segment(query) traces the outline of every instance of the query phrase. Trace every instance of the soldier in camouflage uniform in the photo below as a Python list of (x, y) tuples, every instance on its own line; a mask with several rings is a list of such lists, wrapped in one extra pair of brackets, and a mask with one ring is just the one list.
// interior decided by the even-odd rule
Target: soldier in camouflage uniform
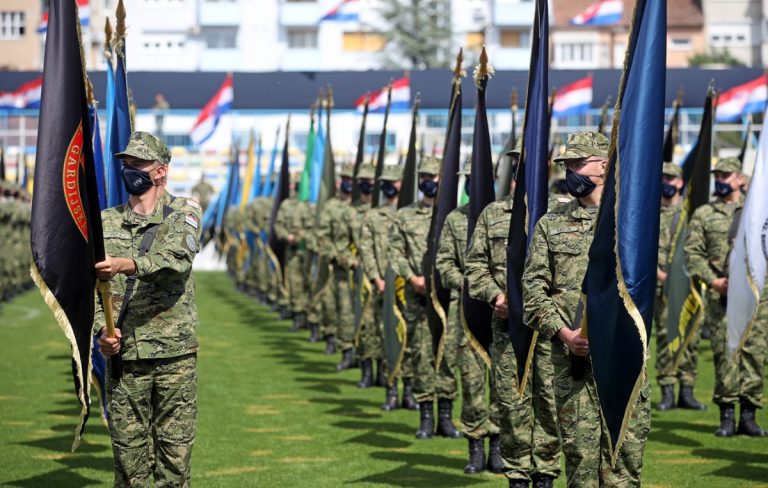
[(29, 195), (17, 186), (10, 183), (2, 182), (3, 186), (0, 190), (0, 231), (4, 238), (3, 251), (0, 255), (0, 302), (10, 300), (18, 293), (28, 288), (31, 283), (29, 270), (32, 260), (29, 242), (31, 219), (31, 211)]
[(697, 401), (692, 393), (697, 373), (698, 335), (688, 344), (683, 352), (676, 371), (667, 342), (667, 309), (664, 283), (667, 277), (667, 265), (676, 227), (681, 216), (683, 179), (682, 169), (679, 165), (669, 162), (663, 164), (662, 187), (662, 201), (660, 219), (659, 248), (656, 295), (654, 310), (654, 319), (656, 323), (656, 359), (657, 381), (661, 389), (661, 401), (657, 407), (658, 410), (663, 411), (675, 408), (674, 384), (680, 382), (680, 391), (677, 407), (686, 409), (703, 410), (707, 407)]
[(334, 348), (337, 341), (342, 351), (342, 361), (336, 366), (339, 371), (350, 367), (354, 362), (354, 322), (351, 293), (349, 284), (351, 272), (357, 262), (357, 257), (353, 254), (352, 235), (350, 224), (353, 217), (353, 211), (350, 205), (353, 185), (354, 167), (350, 165), (344, 165), (341, 170), (337, 196), (328, 199), (319, 217), (317, 237), (319, 252), (330, 261), (332, 269), (327, 292), (323, 294), (323, 332), (329, 348)]
[[(734, 224), (734, 213), (743, 206), (744, 199), (740, 189), (744, 182), (738, 157), (720, 159), (714, 169), (716, 200), (696, 209), (691, 219), (685, 246), (688, 268), (693, 278), (706, 285), (708, 290), (706, 319), (712, 333), (711, 340), (715, 364), (715, 384), (713, 400), (720, 408), (720, 425), (715, 434), (719, 436), (728, 437), (738, 434), (761, 437), (768, 435), (755, 421), (755, 410), (762, 407), (763, 379), (763, 368), (768, 340), (768, 328), (766, 324), (765, 293), (757, 315), (763, 317), (754, 323), (746, 339), (731, 358), (727, 350), (727, 336), (726, 303), (728, 284), (727, 260), (738, 223)], [(735, 423), (735, 402), (741, 403), (741, 416), (737, 429)]]
[[(377, 356), (377, 350), (366, 349), (366, 344), (361, 337), (364, 330), (368, 329), (371, 334), (377, 328), (372, 304), (373, 292), (369, 282), (366, 278), (362, 260), (362, 235), (366, 217), (371, 210), (375, 179), (375, 167), (370, 164), (362, 164), (358, 171), (356, 182), (360, 191), (360, 200), (352, 203), (353, 211), (353, 217), (350, 223), (353, 245), (353, 251), (357, 259), (356, 266), (354, 272), (353, 303), (359, 301), (361, 309), (361, 314), (357, 331), (355, 331), (354, 342), (357, 348), (356, 352), (361, 368), (361, 379), (357, 387), (368, 388), (374, 385), (373, 361), (377, 360), (377, 374), (376, 383), (380, 383), (379, 386), (384, 386), (381, 356)], [(359, 313), (355, 309), (355, 314)]]
[(308, 302), (306, 276), (309, 268), (307, 259), (305, 235), (312, 227), (313, 214), (307, 211), (306, 206), (302, 204), (297, 197), (297, 183), (293, 186), (291, 198), (284, 200), (281, 204), (276, 217), (275, 228), (276, 237), (285, 243), (285, 267), (283, 271), (288, 292), (288, 308), (293, 320), (292, 331), (297, 331), (304, 326), (306, 307)]
[[(449, 309), (449, 322), (454, 329), (458, 340), (458, 362), (461, 375), (462, 391), (461, 429), (468, 440), (469, 460), (463, 471), (468, 474), (480, 473), (486, 466), (484, 438), (490, 436), (488, 468), (492, 472), (501, 473), (503, 469), (500, 450), (497, 401), (492, 400), (488, 402), (486, 398), (486, 385), (488, 381), (488, 369), (480, 355), (476, 352), (464, 330), (461, 307), (461, 294), (464, 284), (465, 256), (467, 244), (469, 205), (463, 205), (450, 212), (446, 218), (440, 237), (436, 261), (436, 266), (444, 286), (451, 289), (451, 303)], [(471, 174), (471, 159), (459, 174), (465, 176), (465, 190), (469, 195), (469, 182)], [(492, 387), (490, 395), (495, 395)]]
[[(192, 262), (198, 250), (201, 210), (196, 201), (172, 196), (165, 191), (170, 153), (162, 141), (145, 132), (133, 132), (125, 151), (115, 156), (123, 159), (123, 179), (130, 194), (128, 203), (102, 211), (102, 217), (107, 258), (95, 266), (98, 278), (110, 280), (115, 318), (121, 307), (129, 276), (135, 276), (137, 285), (116, 338), (108, 338), (105, 332), (103, 310), (97, 297), (95, 324), (101, 350), (107, 356), (122, 355), (122, 375), (116, 378), (108, 372), (107, 395), (110, 433), (112, 438), (115, 474), (114, 486), (149, 486), (152, 476), (156, 487), (189, 486), (191, 453), (196, 431), (197, 395), (196, 355), (198, 348), (196, 333), (197, 319), (192, 271)], [(154, 227), (157, 233), (149, 250), (141, 257), (137, 250), (148, 229)]]
[[(413, 368), (414, 379), (413, 392), (420, 408), (420, 427), (416, 434), (416, 439), (429, 439), (434, 434), (456, 439), (461, 436), (452, 423), (452, 403), (456, 396), (456, 383), (454, 373), (447, 360), (442, 361), (436, 372), (432, 335), (427, 321), (426, 284), (422, 269), (422, 262), (427, 250), (427, 242), (437, 188), (441, 162), (434, 157), (423, 156), (419, 168), (419, 189), (423, 195), (423, 199), (396, 211), (395, 224), (391, 227), (389, 258), (395, 272), (406, 279), (404, 317), (408, 327), (407, 337)], [(444, 331), (448, 348), (452, 341), (455, 349), (455, 336), (449, 328)], [(438, 416), (437, 429), (435, 432), (434, 403), (436, 398), (438, 402)]]
[[(553, 382), (568, 486), (640, 486), (643, 452), (650, 426), (650, 388), (646, 377), (641, 386), (628, 427), (627, 436), (618, 453), (615, 467), (611, 467), (611, 455), (607, 430), (602, 420), (594, 379), (589, 361), (589, 342), (582, 335), (577, 318), (581, 286), (588, 263), (588, 251), (592, 240), (607, 162), (609, 140), (603, 135), (589, 130), (569, 135), (565, 152), (554, 160), (566, 164), (568, 189), (576, 199), (557, 207), (543, 216), (536, 225), (528, 251), (523, 279), (524, 322), (538, 332), (540, 340), (551, 341), (551, 359), (554, 366)], [(583, 362), (584, 367), (575, 368), (578, 361)]]
[(210, 202), (211, 197), (214, 193), (214, 188), (207, 182), (204, 174), (202, 174), (200, 180), (196, 185), (192, 187), (191, 192), (192, 196), (199, 202), (203, 212), (206, 210)]
[[(380, 178), (382, 191), (386, 201), (379, 207), (366, 212), (361, 232), (360, 247), (360, 256), (366, 278), (370, 281), (372, 292), (370, 308), (373, 313), (373, 320), (364, 322), (364, 327), (361, 334), (359, 355), (363, 359), (370, 358), (378, 361), (384, 358), (382, 311), (386, 272), (389, 265), (388, 254), (388, 247), (390, 236), (389, 229), (394, 225), (399, 195), (402, 166), (385, 166)], [(399, 377), (403, 378), (404, 388), (402, 408), (415, 409), (419, 407), (412, 394), (412, 368), (407, 349), (400, 368)], [(398, 387), (396, 378), (394, 383), (387, 386), (386, 399), (381, 408), (386, 411), (398, 409)], [(393, 366), (382, 362), (381, 371)]]
[[(548, 487), (559, 474), (560, 444), (554, 409), (554, 400), (551, 383), (552, 369), (549, 342), (544, 340), (537, 341), (534, 352), (531, 379), (522, 395), (518, 394), (517, 361), (507, 330), (506, 275), (506, 249), (514, 196), (514, 180), (512, 180), (509, 195), (502, 200), (489, 204), (479, 216), (467, 253), (465, 275), (468, 282), (470, 296), (487, 303), (495, 309), (491, 325), (493, 341), (490, 347), (492, 400), (498, 412), (499, 439), (504, 473), (511, 486), (527, 486), (531, 477), (536, 487)], [(519, 156), (520, 144), (519, 138), (516, 147), (508, 155)]]

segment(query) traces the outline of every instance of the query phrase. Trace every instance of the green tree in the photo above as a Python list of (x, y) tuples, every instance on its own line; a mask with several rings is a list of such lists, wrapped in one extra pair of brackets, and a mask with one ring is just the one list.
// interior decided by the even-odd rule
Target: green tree
[(386, 47), (382, 53), (384, 66), (390, 68), (417, 69), (446, 68), (451, 66), (451, 0), (382, 0), (378, 12), (385, 24), (374, 31), (385, 39)]
[(693, 67), (702, 67), (708, 65), (722, 65), (732, 67), (744, 66), (744, 63), (732, 56), (728, 49), (718, 50), (714, 48), (708, 53), (698, 53), (688, 58), (689, 65)]

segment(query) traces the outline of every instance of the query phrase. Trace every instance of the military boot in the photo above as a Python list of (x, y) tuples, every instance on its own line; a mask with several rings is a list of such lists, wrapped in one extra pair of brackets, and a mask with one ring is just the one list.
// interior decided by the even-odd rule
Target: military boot
[(699, 410), (706, 410), (707, 407), (696, 399), (693, 394), (693, 387), (689, 385), (681, 385), (680, 388), (678, 400), (677, 407), (682, 409)]
[(320, 338), (319, 333), (319, 325), (315, 323), (309, 323), (310, 336), (308, 340), (311, 343), (315, 343), (319, 342)]
[(304, 319), (303, 318), (303, 314), (301, 313), (297, 313), (293, 314), (293, 321), (292, 325), (290, 329), (291, 332), (296, 332), (303, 328)]
[(351, 347), (342, 351), (342, 360), (336, 366), (336, 371), (342, 371), (347, 369), (353, 366), (354, 362), (354, 351)]
[(373, 386), (373, 373), (372, 368), (373, 368), (371, 359), (366, 359), (361, 362), (361, 380), (358, 384), (358, 388), (368, 388)]
[(461, 437), (461, 435), (452, 423), (452, 401), (447, 399), (438, 399), (438, 416), (437, 429), (436, 433), (437, 435), (453, 439)]
[(403, 390), (402, 407), (409, 410), (419, 410), (419, 405), (416, 401), (412, 391), (412, 379), (404, 379), (403, 382), (404, 386)]
[(661, 402), (657, 406), (657, 410), (662, 411), (666, 411), (675, 408), (674, 385), (661, 385), (661, 391), (662, 395)]
[(464, 474), (476, 474), (481, 472), (484, 468), (485, 459), (484, 444), (484, 439), (482, 438), (478, 439), (468, 438), (468, 449), (469, 457), (468, 462), (464, 469)]
[(491, 434), (489, 441), (489, 453), (487, 463), (487, 469), (494, 474), (499, 474), (503, 472), (504, 466), (502, 459), (501, 453), (500, 434)]
[(553, 486), (554, 479), (552, 476), (539, 474), (533, 477), (533, 488), (552, 488)]
[(720, 425), (714, 434), (719, 437), (731, 437), (735, 435), (735, 408), (733, 404), (720, 404)]
[(291, 314), (288, 309), (287, 306), (283, 305), (279, 305), (278, 307), (278, 311), (280, 320), (286, 320), (290, 318), (291, 318)]
[(434, 409), (434, 405), (432, 401), (428, 401), (419, 403), (420, 417), (420, 426), (414, 437), (418, 439), (428, 439), (432, 438), (435, 426)]
[(376, 386), (385, 387), (387, 386), (383, 364), (383, 360), (376, 360), (376, 369), (375, 384)]
[(396, 379), (391, 387), (386, 389), (385, 403), (381, 405), (381, 409), (385, 411), (390, 411), (398, 409), (398, 383)]
[(326, 348), (324, 352), (327, 355), (332, 355), (336, 353), (336, 345), (335, 336), (333, 335), (328, 335), (325, 337), (326, 343)]
[(756, 408), (750, 404), (742, 402), (741, 405), (741, 415), (738, 425), (737, 434), (750, 436), (753, 437), (763, 437), (768, 436), (768, 432), (764, 430), (756, 423), (755, 416)]

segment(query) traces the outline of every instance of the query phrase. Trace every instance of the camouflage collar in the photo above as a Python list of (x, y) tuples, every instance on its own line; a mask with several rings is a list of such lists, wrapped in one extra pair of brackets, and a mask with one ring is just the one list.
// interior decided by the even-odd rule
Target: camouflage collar
[(566, 205), (570, 205), (569, 211), (570, 215), (575, 219), (580, 220), (592, 220), (596, 213), (594, 214), (590, 213), (586, 208), (582, 207), (577, 198), (574, 199)]
[(737, 202), (729, 203), (724, 202), (723, 200), (719, 198), (715, 201), (714, 201), (712, 206), (716, 210), (721, 212), (726, 213), (725, 209), (732, 207), (736, 208), (740, 208), (744, 206), (745, 198), (744, 194), (740, 192), (739, 198)]
[(427, 205), (423, 200), (419, 200), (418, 203), (417, 210), (424, 213), (431, 212), (434, 205)]
[(506, 212), (512, 212), (513, 208), (514, 198), (514, 192), (510, 192), (502, 201), (504, 202), (504, 206), (503, 210)]
[(155, 207), (152, 214), (146, 218), (141, 217), (131, 209), (129, 203), (124, 204), (123, 215), (123, 224), (130, 226), (136, 225), (143, 226), (153, 224), (158, 224), (162, 223), (164, 219), (163, 214), (163, 206), (170, 204), (170, 197), (168, 193), (164, 191), (156, 203)]

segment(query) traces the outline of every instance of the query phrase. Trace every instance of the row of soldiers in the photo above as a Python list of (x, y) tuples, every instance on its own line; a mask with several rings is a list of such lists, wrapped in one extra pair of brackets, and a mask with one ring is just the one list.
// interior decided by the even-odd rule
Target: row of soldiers
[[(360, 387), (386, 386), (384, 410), (404, 408), (420, 410), (417, 439), (439, 436), (468, 438), (467, 474), (488, 470), (506, 475), (511, 486), (549, 487), (560, 474), (560, 457), (564, 455), (568, 486), (639, 485), (644, 445), (650, 428), (650, 388), (646, 377), (641, 383), (626, 438), (614, 461), (600, 413), (589, 358), (589, 341), (580, 335), (578, 302), (608, 159), (608, 139), (598, 132), (581, 132), (570, 135), (564, 153), (554, 159), (562, 167), (551, 188), (549, 211), (536, 226), (529, 249), (523, 278), (524, 322), (538, 332), (527, 386), (519, 391), (517, 362), (507, 330), (506, 249), (513, 202), (514, 181), (508, 196), (487, 206), (480, 216), (473, 234), (467, 242), (468, 205), (460, 206), (447, 216), (439, 241), (436, 266), (444, 286), (452, 290), (440, 364), (436, 364), (432, 334), (427, 322), (427, 289), (422, 267), (439, 181), (440, 159), (424, 155), (417, 170), (421, 200), (397, 210), (401, 167), (386, 165), (380, 181), (384, 204), (371, 209), (376, 170), (364, 164), (355, 176), (353, 166), (342, 167), (335, 197), (327, 201), (319, 215), (313, 205), (293, 197), (282, 202), (275, 219), (274, 234), (287, 246), (283, 270), (275, 257), (248, 260), (241, 249), (249, 231), (261, 252), (270, 255), (263, 238), (269, 227), (272, 199), (258, 198), (243, 211), (231, 210), (225, 224), (240, 245), (229, 246), (228, 265), (237, 282), (293, 320), (293, 330), (309, 327), (311, 342), (325, 341), (327, 355), (342, 350), (338, 371), (360, 365)], [(713, 333), (716, 367), (715, 401), (721, 408), (721, 425), (716, 435), (766, 435), (754, 420), (755, 409), (761, 407), (767, 307), (761, 304), (760, 320), (734, 361), (725, 356), (724, 303), (717, 298), (727, 292), (726, 257), (733, 213), (743, 201), (743, 177), (733, 158), (724, 158), (715, 166), (716, 200), (695, 212), (686, 246), (688, 266), (695, 278), (709, 285), (706, 322)], [(681, 206), (682, 180), (679, 166), (664, 164), (664, 176), (656, 315), (658, 380), (662, 390), (661, 411), (674, 407), (673, 384), (680, 381), (679, 408), (704, 409), (693, 395), (697, 342), (689, 343), (679, 368), (673, 367), (666, 345), (664, 282), (672, 219)], [(386, 272), (390, 266), (401, 279), (399, 311), (406, 324), (407, 348), (399, 365), (387, 364), (383, 346), (382, 309)], [(493, 308), (493, 341), (488, 355), (475, 345), (461, 310), (460, 295), (466, 279), (469, 295)], [(452, 404), (457, 396), (457, 378), (463, 383), (460, 430), (453, 425)], [(395, 380), (388, 383), (386, 372), (395, 366), (399, 371)], [(735, 427), (734, 404), (741, 402), (741, 419)], [(469, 181), (472, 169), (468, 164), (461, 174)], [(355, 318), (354, 300), (360, 300), (362, 309)], [(355, 183), (360, 191), (360, 199), (351, 199)], [(556, 194), (559, 188), (567, 188), (570, 196)], [(509, 155), (519, 156), (519, 144)], [(488, 457), (485, 451), (485, 438), (489, 439)]]
[(28, 193), (17, 185), (6, 181), (0, 181), (0, 233), (3, 243), (0, 255), (0, 302), (8, 301), (22, 291), (29, 289), (32, 285), (29, 271), (32, 260), (29, 242), (31, 219), (31, 199)]

